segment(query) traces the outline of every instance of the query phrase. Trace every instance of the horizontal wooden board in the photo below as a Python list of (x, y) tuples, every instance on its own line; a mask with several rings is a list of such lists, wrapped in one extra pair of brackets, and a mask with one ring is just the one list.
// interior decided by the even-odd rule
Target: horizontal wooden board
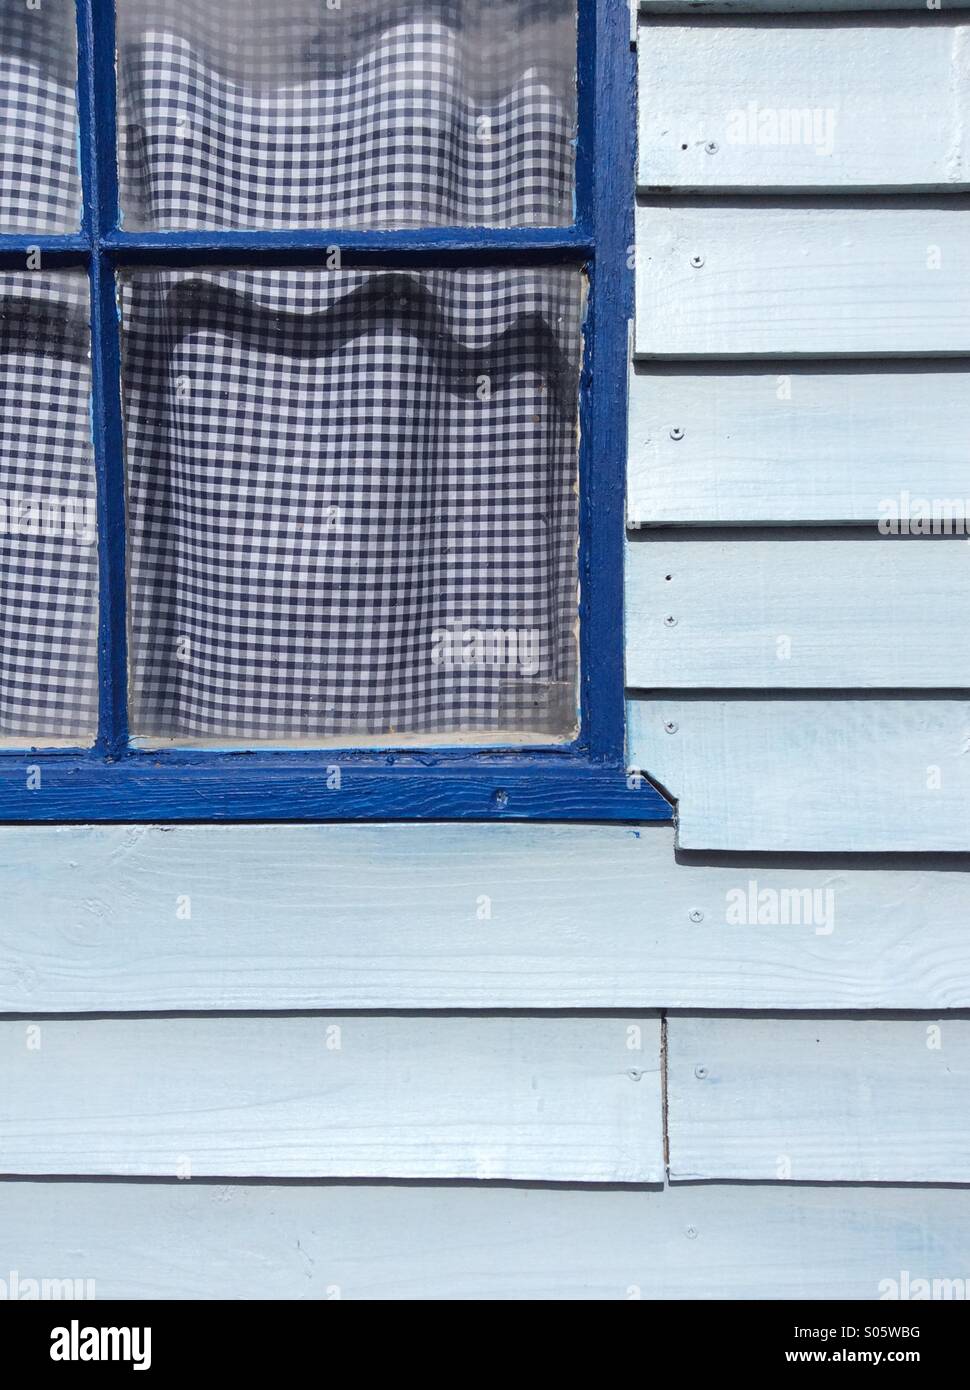
[(678, 798), (678, 840), (683, 848), (766, 851), (970, 851), (970, 702), (964, 699), (788, 698), (763, 699), (682, 697), (632, 699), (628, 705), (628, 757)]
[[(193, 761), (148, 754), (105, 763), (99, 759), (44, 759), (42, 796), (25, 756), (0, 758), (0, 826), (20, 823), (81, 824), (88, 822), (239, 823), (400, 820), (547, 821), (551, 822), (626, 819), (669, 819), (669, 805), (647, 789), (633, 795), (607, 766), (568, 756), (557, 758), (539, 750), (523, 750), (508, 758), (469, 750), (466, 762), (409, 753), (389, 753), (384, 761), (363, 762), (319, 751), (308, 757), (255, 757), (240, 751), (219, 757), (210, 753)], [(186, 767), (191, 767), (191, 796), (186, 796)]]
[[(0, 1011), (16, 1014), (124, 1010), (720, 1008), (970, 1008), (970, 876), (965, 867), (812, 865), (740, 867), (675, 861), (672, 826), (389, 825), (8, 828), (0, 832)], [(789, 911), (784, 919), (737, 908), (765, 891), (769, 902), (812, 904), (812, 912)]]
[(485, 1300), (750, 1299), (879, 1299), (914, 1291), (914, 1279), (969, 1279), (970, 1194), (950, 1189), (691, 1185), (659, 1190), (333, 1185), (221, 1186), (205, 1183), (0, 1182), (0, 1222), (5, 1280), (13, 1270), (20, 1279), (92, 1279), (97, 1299)]
[(668, 1121), (671, 1178), (889, 1182), (970, 1182), (970, 1019), (945, 1017), (912, 1019), (696, 1018), (678, 1016), (668, 1019)]
[(970, 351), (970, 207), (924, 203), (915, 206), (804, 204), (780, 205), (639, 205), (636, 212), (636, 352), (643, 356), (681, 358), (702, 357), (967, 355)]
[(970, 186), (970, 149), (968, 145), (970, 29), (955, 18), (929, 14), (890, 17), (856, 16), (718, 20), (693, 17), (688, 23), (643, 23), (639, 32), (638, 183), (643, 191), (772, 191), (961, 190)]
[(627, 543), (625, 603), (626, 680), (629, 686), (656, 688), (970, 688), (970, 643), (959, 640), (970, 606), (970, 549), (966, 535), (935, 539), (880, 536), (874, 530), (870, 538), (820, 539), (786, 532), (786, 539), (642, 538)]
[(0, 1173), (154, 1176), (340, 1176), (652, 1182), (663, 1176), (658, 1019), (654, 1017), (344, 1017), (194, 1017), (0, 1022)]
[(967, 460), (970, 435), (970, 368), (909, 363), (904, 369), (892, 364), (872, 364), (856, 370), (809, 371), (795, 364), (780, 364), (775, 372), (726, 365), (657, 371), (639, 363), (630, 378), (629, 415), (628, 524), (633, 527), (668, 524), (870, 522), (924, 500), (931, 507), (953, 498), (970, 507)]

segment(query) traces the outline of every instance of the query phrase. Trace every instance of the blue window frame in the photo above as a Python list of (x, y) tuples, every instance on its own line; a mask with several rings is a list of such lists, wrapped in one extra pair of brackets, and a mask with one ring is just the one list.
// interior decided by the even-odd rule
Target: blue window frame
[[(80, 236), (0, 236), (0, 267), (20, 270), (39, 249), (43, 268), (86, 266), (91, 281), (93, 428), (98, 493), (100, 710), (97, 737), (91, 748), (0, 751), (0, 822), (420, 819), (668, 820), (671, 807), (651, 785), (625, 771), (622, 560), (626, 445), (627, 327), (634, 293), (628, 256), (633, 237), (634, 70), (627, 0), (579, 0), (576, 214), (569, 228), (445, 228), (429, 231), (128, 232), (120, 229), (115, 108), (115, 29), (113, 0), (78, 0), (79, 111), (84, 211)], [(125, 266), (318, 266), (336, 245), (344, 267), (567, 265), (582, 268), (589, 282), (580, 391), (580, 728), (574, 742), (542, 748), (315, 749), (269, 750), (137, 749), (129, 741), (127, 710), (125, 503), (116, 272)]]

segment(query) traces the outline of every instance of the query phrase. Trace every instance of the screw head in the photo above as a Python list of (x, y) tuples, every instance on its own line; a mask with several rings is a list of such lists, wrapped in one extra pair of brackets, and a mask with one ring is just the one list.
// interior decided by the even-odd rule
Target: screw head
[(498, 806), (503, 807), (508, 804), (509, 796), (508, 792), (503, 789), (498, 789), (493, 792), (492, 797), (493, 802)]
[(674, 734), (678, 728), (677, 722), (668, 720), (664, 722), (663, 726), (665, 731), (669, 734)]
[(696, 254), (690, 258), (690, 265), (694, 268), (701, 268), (705, 262), (704, 255)]
[(642, 1070), (636, 1069), (629, 1069), (628, 1074), (632, 1080), (637, 1082), (641, 1080), (643, 1074)]
[(679, 427), (672, 427), (669, 432), (670, 438), (676, 441), (683, 439), (684, 435), (684, 430)]
[(705, 150), (710, 155), (717, 153), (719, 147), (716, 141), (711, 140), (705, 144)]
[(666, 615), (663, 620), (665, 627), (671, 628), (677, 625), (678, 619), (673, 615)]
[(708, 1074), (707, 1066), (699, 1065), (695, 1066), (694, 1073), (696, 1078), (702, 1080), (706, 1078)]
[(688, 1239), (695, 1239), (697, 1236), (697, 1230), (692, 1226), (688, 1226), (685, 1231), (685, 1233)]
[(694, 923), (698, 923), (704, 920), (704, 912), (698, 909), (693, 909), (688, 912), (689, 920)]

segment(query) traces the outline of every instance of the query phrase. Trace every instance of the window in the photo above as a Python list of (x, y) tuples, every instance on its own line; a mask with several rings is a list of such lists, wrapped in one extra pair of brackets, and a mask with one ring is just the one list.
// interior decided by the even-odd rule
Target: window
[(669, 811), (651, 789), (631, 786), (624, 771), (621, 578), (625, 411), (633, 112), (628, 20), (622, 1), (476, 0), (199, 0), (9, 1), (0, 20), (0, 100), (5, 128), (0, 165), (0, 565), (0, 819), (77, 820), (443, 817), (644, 818)]

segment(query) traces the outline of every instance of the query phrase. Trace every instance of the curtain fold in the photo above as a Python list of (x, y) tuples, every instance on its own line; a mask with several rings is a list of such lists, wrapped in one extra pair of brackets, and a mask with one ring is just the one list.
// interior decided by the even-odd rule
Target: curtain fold
[(260, 7), (249, 0), (212, 0), (190, 7), (167, 0), (118, 0), (122, 191), (125, 225), (136, 228), (407, 227), (426, 225), (563, 225), (572, 221), (575, 114), (575, 0), (392, 0), (354, 0), (337, 8), (291, 0)]

